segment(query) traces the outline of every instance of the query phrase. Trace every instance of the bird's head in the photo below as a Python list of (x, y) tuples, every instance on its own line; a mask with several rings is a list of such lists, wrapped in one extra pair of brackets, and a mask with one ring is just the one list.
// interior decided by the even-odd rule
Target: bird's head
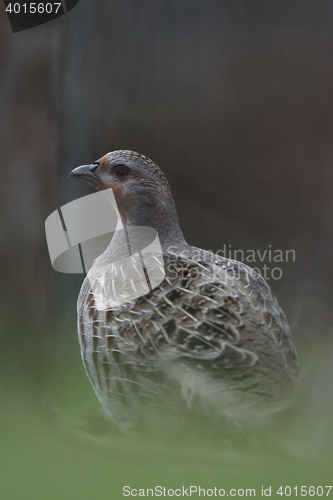
[(140, 153), (124, 150), (118, 150), (107, 154), (91, 164), (80, 166), (71, 171), (69, 176), (81, 178), (87, 180), (90, 185), (99, 191), (112, 188), (122, 220), (125, 225), (150, 226), (157, 230), (159, 234), (176, 231), (180, 232), (176, 210), (168, 182), (162, 170), (151, 160)]

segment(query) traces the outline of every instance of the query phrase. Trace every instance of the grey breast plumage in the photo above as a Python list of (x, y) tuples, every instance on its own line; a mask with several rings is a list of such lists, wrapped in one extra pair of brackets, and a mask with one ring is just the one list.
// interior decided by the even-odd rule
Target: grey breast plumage
[(86, 371), (101, 404), (115, 422), (122, 426), (133, 421), (139, 406), (144, 405), (178, 407), (185, 405), (194, 411), (218, 418), (222, 415), (234, 416), (272, 412), (288, 404), (292, 383), (298, 372), (298, 361), (286, 318), (267, 284), (262, 277), (243, 264), (185, 245), (176, 252), (164, 252), (165, 279), (156, 289), (137, 299), (107, 310), (98, 310), (90, 282), (85, 280), (78, 301), (78, 326), (82, 357)]

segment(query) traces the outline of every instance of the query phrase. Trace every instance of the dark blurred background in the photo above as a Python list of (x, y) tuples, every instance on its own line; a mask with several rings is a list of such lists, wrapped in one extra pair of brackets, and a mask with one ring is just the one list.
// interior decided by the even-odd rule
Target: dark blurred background
[[(142, 152), (157, 162), (170, 180), (184, 233), (189, 243), (215, 251), (229, 245), (236, 250), (295, 249), (296, 261), (278, 264), (284, 273), (282, 279), (268, 281), (286, 311), (298, 346), (331, 336), (333, 289), (332, 285), (333, 181), (333, 5), (330, 1), (232, 0), (143, 0), (81, 1), (74, 10), (53, 22), (13, 35), (2, 6), (0, 49), (1, 87), (0, 99), (1, 157), (0, 197), (2, 220), (1, 242), (2, 320), (7, 332), (16, 329), (15, 340), (22, 342), (25, 361), (29, 351), (47, 348), (51, 338), (62, 336), (65, 328), (53, 327), (60, 319), (68, 326), (67, 341), (75, 346), (75, 304), (82, 276), (59, 275), (51, 269), (44, 234), (44, 220), (55, 208), (89, 192), (89, 187), (66, 176), (73, 167), (93, 160), (114, 149), (130, 149)], [(29, 323), (34, 334), (24, 334)]]
[[(150, 0), (80, 0), (79, 5), (68, 14), (50, 23), (13, 35), (2, 4), (0, 8), (0, 127), (1, 281), (1, 351), (5, 356), (1, 378), (10, 400), (20, 384), (8, 385), (8, 379), (32, 378), (35, 398), (55, 399), (47, 374), (51, 366), (59, 386), (59, 394), (67, 388), (69, 400), (79, 396), (68, 381), (71, 366), (76, 363), (82, 401), (88, 396), (95, 400), (81, 366), (76, 335), (76, 299), (83, 276), (57, 274), (51, 267), (45, 239), (44, 224), (46, 217), (59, 206), (90, 192), (90, 187), (66, 176), (75, 166), (90, 162), (115, 149), (133, 149), (151, 157), (165, 172), (171, 184), (184, 233), (189, 243), (215, 251), (229, 244), (236, 250), (295, 249), (296, 261), (278, 264), (284, 270), (282, 279), (268, 281), (288, 316), (298, 350), (303, 354), (314, 350), (329, 351), (332, 333), (333, 135), (333, 6), (332, 0)], [(332, 371), (317, 375), (322, 357), (318, 355), (312, 390), (315, 395), (317, 384), (331, 391)]]
[(44, 235), (44, 219), (58, 206), (89, 192), (89, 188), (66, 176), (74, 166), (89, 162), (114, 149), (133, 149), (148, 155), (160, 165), (170, 180), (185, 235), (190, 243), (212, 250), (220, 249), (226, 244), (238, 249), (292, 249), (296, 251), (296, 262), (281, 265), (284, 277), (270, 283), (284, 307), (299, 342), (310, 335), (327, 335), (332, 316), (332, 260), (333, 204), (332, 200), (333, 72), (333, 5), (331, 1), (231, 0), (191, 0), (97, 1), (81, 0), (78, 6), (67, 15), (48, 24), (12, 35), (2, 6), (0, 49), (1, 86), (1, 174), (0, 195), (2, 220), (1, 243), (2, 303), (7, 313), (13, 308), (16, 324), (22, 318), (14, 313), (18, 307), (40, 324), (41, 315), (58, 315), (73, 310), (81, 277), (55, 276), (50, 266)]

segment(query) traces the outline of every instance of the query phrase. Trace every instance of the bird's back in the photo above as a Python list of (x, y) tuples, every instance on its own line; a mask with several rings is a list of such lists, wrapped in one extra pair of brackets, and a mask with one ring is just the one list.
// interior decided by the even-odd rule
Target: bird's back
[(298, 371), (297, 355), (293, 345), (287, 321), (268, 285), (261, 276), (245, 265), (184, 244), (180, 251), (164, 251), (165, 279), (157, 288), (133, 301), (108, 309), (98, 309), (96, 293), (88, 280), (84, 282), (78, 299), (78, 324), (81, 353), (86, 371), (101, 404), (115, 422), (122, 426), (133, 420), (138, 408), (143, 405), (180, 407), (185, 405), (194, 411), (216, 418), (226, 415), (233, 416), (261, 414), (278, 410), (288, 404), (292, 382)]

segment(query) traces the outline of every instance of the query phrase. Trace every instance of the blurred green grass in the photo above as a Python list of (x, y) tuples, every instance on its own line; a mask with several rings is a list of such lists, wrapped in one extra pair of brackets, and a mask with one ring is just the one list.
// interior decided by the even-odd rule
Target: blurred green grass
[(332, 345), (307, 345), (301, 354), (302, 374), (296, 389), (295, 403), (292, 407), (255, 431), (242, 435), (236, 440), (222, 438), (219, 426), (208, 421), (195, 418), (187, 423), (186, 429), (178, 429), (166, 414), (158, 417), (155, 428), (149, 433), (124, 436), (105, 420), (82, 367), (74, 326), (61, 326), (61, 335), (57, 334), (60, 325), (54, 324), (54, 334), (36, 338), (31, 348), (28, 329), (25, 341), (21, 335), (19, 346), (15, 341), (15, 335), (5, 344), (6, 356), (1, 366), (1, 410), (0, 498), (13, 500), (66, 499), (122, 499), (122, 486), (128, 485), (134, 488), (152, 488), (159, 485), (171, 488), (194, 485), (209, 488), (256, 488), (256, 496), (260, 496), (261, 488), (272, 486), (273, 493), (280, 486), (315, 486), (332, 484), (333, 447), (332, 402), (333, 388)]

